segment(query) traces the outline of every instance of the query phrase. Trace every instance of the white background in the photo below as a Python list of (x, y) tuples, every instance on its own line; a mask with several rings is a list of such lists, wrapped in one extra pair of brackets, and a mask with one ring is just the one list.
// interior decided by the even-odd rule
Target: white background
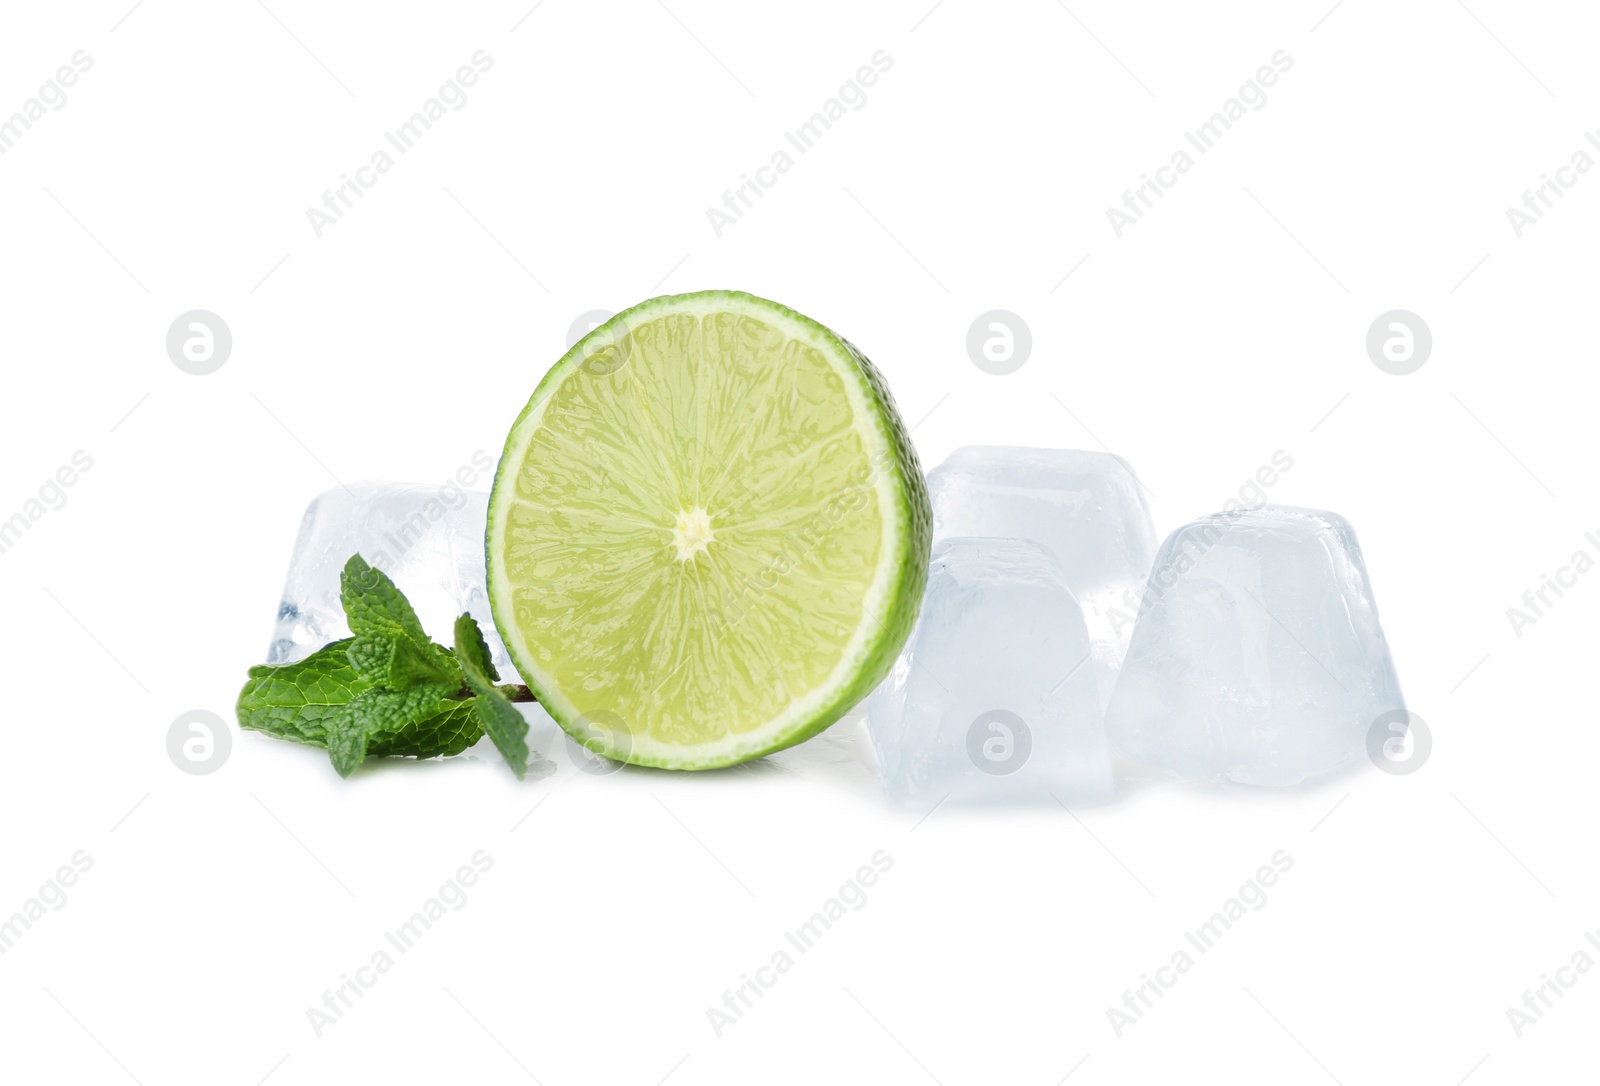
[[(94, 65), (0, 160), (4, 418), (0, 518), (11, 516), (79, 449), (94, 465), (0, 561), (5, 673), (0, 915), (20, 907), (79, 849), (94, 865), (0, 960), (0, 1072), (7, 1080), (164, 1083), (499, 1082), (1157, 1082), (1198, 1074), (1232, 1082), (1526, 1083), (1592, 1068), (1600, 970), (1586, 975), (1518, 1039), (1505, 1014), (1600, 929), (1600, 881), (1593, 872), (1594, 630), (1600, 575), (1586, 575), (1518, 638), (1505, 613), (1600, 530), (1592, 483), (1594, 274), (1600, 173), (1584, 176), (1519, 239), (1505, 213), (1599, 128), (1594, 18), (1579, 5), (1457, 2), (1166, 5), (1037, 0), (755, 5), (699, 0), (387, 5), (119, 2), (5, 6), (0, 35), (0, 116), (16, 109), (80, 49)], [(168, 725), (195, 708), (228, 717), (246, 666), (261, 661), (301, 509), (338, 480), (445, 481), (479, 449), (492, 453), (579, 313), (712, 286), (778, 298), (850, 337), (884, 369), (927, 467), (966, 442), (1113, 449), (1138, 468), (1161, 535), (1228, 500), (1279, 449), (1294, 458), (1270, 498), (1342, 512), (1358, 529), (1408, 702), (1433, 728), (1432, 759), (1409, 777), (1368, 771), (1321, 789), (1266, 795), (1148, 787), (1092, 812), (896, 812), (879, 797), (857, 718), (770, 762), (712, 774), (579, 774), (546, 729), (555, 776), (518, 784), (488, 745), (448, 764), (389, 766), (340, 781), (321, 752), (236, 732), (230, 760), (210, 777), (179, 773), (165, 751)], [(454, 911), (319, 1040), (305, 1015), (478, 849), (495, 864)], [(1252, 913), (1120, 1039), (1106, 1014), (1280, 848), (1295, 863)], [(880, 49), (893, 68), (743, 219), (716, 237), (705, 213)], [(319, 240), (305, 215), (479, 49), (494, 63), (453, 111)], [(879, 849), (894, 865), (853, 911), (719, 1039), (707, 1013)], [(1293, 69), (1120, 240), (1105, 214), (1280, 49)], [(1432, 327), (1433, 355), (1410, 377), (1380, 373), (1363, 346), (1373, 319), (1400, 307)], [(235, 343), (220, 372), (189, 377), (166, 357), (167, 326), (196, 307), (222, 316)], [(996, 307), (1029, 323), (1033, 354), (1013, 376), (985, 375), (966, 356), (967, 326)]]

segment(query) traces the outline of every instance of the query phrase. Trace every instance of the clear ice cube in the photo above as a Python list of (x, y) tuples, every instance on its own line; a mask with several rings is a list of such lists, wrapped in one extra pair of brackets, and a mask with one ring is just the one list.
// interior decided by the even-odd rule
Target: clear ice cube
[(1026, 539), (951, 538), (935, 543), (920, 618), (891, 674), (868, 702), (868, 723), (882, 781), (889, 795), (898, 801), (998, 803), (1059, 800), (1074, 805), (1106, 802), (1113, 795), (1110, 758), (1092, 660), (1092, 645), (1081, 610), (1053, 555), (1040, 544)]
[(1266, 505), (1256, 509), (1210, 515), (1178, 529), (1163, 544), (1152, 571), (1130, 647), (1108, 714), (1106, 726), (1118, 751), (1142, 765), (1179, 778), (1285, 786), (1327, 778), (1360, 763), (1367, 755), (1367, 733), (1381, 715), (1405, 708), (1355, 533), (1345, 518), (1323, 511)]
[(351, 555), (357, 553), (390, 576), (411, 602), (430, 638), (449, 646), (455, 621), (462, 612), (473, 614), (483, 631), (503, 681), (516, 681), (516, 673), (495, 628), (486, 593), (485, 541), (488, 495), (447, 485), (366, 483), (332, 489), (315, 498), (307, 508), (293, 551), (267, 662), (274, 665), (297, 661), (324, 645), (351, 635), (340, 601), (340, 574)]
[(959, 449), (928, 475), (935, 540), (959, 536), (1032, 539), (1052, 552), (1081, 609), (1094, 646), (1094, 666), (1103, 704), (1109, 701), (1132, 632), (1139, 600), (1156, 548), (1156, 536), (1139, 481), (1126, 461), (1110, 453), (1016, 447), (968, 446)]

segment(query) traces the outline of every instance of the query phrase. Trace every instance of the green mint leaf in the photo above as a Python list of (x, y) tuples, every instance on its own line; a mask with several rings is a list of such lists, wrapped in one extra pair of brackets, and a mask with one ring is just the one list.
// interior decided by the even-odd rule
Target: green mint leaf
[(412, 606), (387, 575), (369, 564), (358, 553), (348, 560), (341, 576), (341, 599), (352, 633), (358, 636), (376, 634), (407, 638), (422, 645), (427, 645), (429, 641)]
[(482, 733), (487, 733), (519, 780), (525, 779), (530, 755), (527, 743), (528, 724), (518, 709), (498, 691), (491, 688), (489, 693), (481, 694), (471, 700)]
[[(358, 719), (354, 701), (353, 701), (338, 712), (330, 715), (326, 721), (326, 745), (334, 767), (341, 777), (347, 777), (367, 756), (368, 734)], [(356, 699), (375, 693), (370, 690)]]
[(350, 663), (365, 680), (392, 690), (401, 691), (425, 684), (452, 683), (459, 686), (461, 682), (460, 670), (444, 649), (430, 643), (423, 649), (407, 638), (380, 634), (366, 634), (353, 639), (349, 649)]
[(454, 632), (456, 657), (458, 664), (470, 681), (475, 674), (485, 686), (493, 686), (499, 682), (500, 676), (492, 661), (492, 656), (486, 639), (476, 621), (470, 614), (463, 614), (456, 621)]
[(368, 756), (406, 756), (420, 759), (456, 755), (475, 745), (484, 736), (483, 728), (473, 704), (475, 699), (444, 701), (435, 714), (408, 724), (397, 731), (369, 737), (367, 752)]
[(455, 628), (456, 660), (462, 671), (468, 687), (477, 695), (471, 700), (483, 728), (519, 779), (525, 778), (529, 756), (527, 741), (528, 725), (520, 712), (495, 685), (499, 678), (481, 630), (471, 615), (462, 615), (457, 620)]
[(385, 635), (368, 635), (349, 639), (347, 652), (349, 663), (363, 679), (375, 685), (381, 685), (387, 682), (397, 642), (395, 638)]
[(372, 685), (349, 661), (347, 653), (352, 641), (346, 640), (328, 644), (300, 662), (279, 666), (252, 666), (235, 708), (241, 728), (261, 731), (284, 739), (325, 747), (328, 718), (343, 713), (349, 702)]
[(431, 757), (443, 752), (458, 753), (472, 744), (458, 745), (465, 737), (458, 718), (425, 726), (431, 719), (455, 710), (460, 687), (455, 683), (433, 683), (399, 692), (376, 687), (363, 692), (350, 701), (348, 718), (341, 720), (338, 735), (330, 727), (329, 752), (336, 769), (345, 777), (368, 755)]
[(358, 553), (349, 559), (341, 577), (341, 598), (352, 632), (356, 635), (350, 650), (351, 663), (366, 680), (399, 692), (432, 683), (461, 683), (461, 674), (449, 651), (428, 639), (411, 605), (386, 574), (371, 566)]

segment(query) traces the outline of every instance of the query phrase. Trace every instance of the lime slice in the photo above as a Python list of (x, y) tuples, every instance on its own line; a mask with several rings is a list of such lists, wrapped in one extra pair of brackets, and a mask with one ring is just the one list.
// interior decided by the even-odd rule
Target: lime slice
[(915, 453), (881, 376), (850, 344), (821, 325), (781, 305), (742, 293), (712, 291), (652, 299), (620, 314), (583, 337), (545, 376), (507, 438), (490, 503), (487, 537), (489, 592), (497, 626), (522, 676), (560, 726), (591, 751), (622, 762), (678, 769), (709, 769), (758, 757), (811, 737), (835, 721), (883, 679), (915, 620), (925, 579), (930, 541), (930, 508)]

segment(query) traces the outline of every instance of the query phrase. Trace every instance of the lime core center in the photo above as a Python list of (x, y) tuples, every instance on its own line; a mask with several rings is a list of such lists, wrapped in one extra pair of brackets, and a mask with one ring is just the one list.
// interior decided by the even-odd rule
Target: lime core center
[(692, 510), (679, 512), (672, 537), (679, 562), (690, 561), (708, 550), (710, 544), (715, 541), (710, 515), (702, 508), (697, 507)]

